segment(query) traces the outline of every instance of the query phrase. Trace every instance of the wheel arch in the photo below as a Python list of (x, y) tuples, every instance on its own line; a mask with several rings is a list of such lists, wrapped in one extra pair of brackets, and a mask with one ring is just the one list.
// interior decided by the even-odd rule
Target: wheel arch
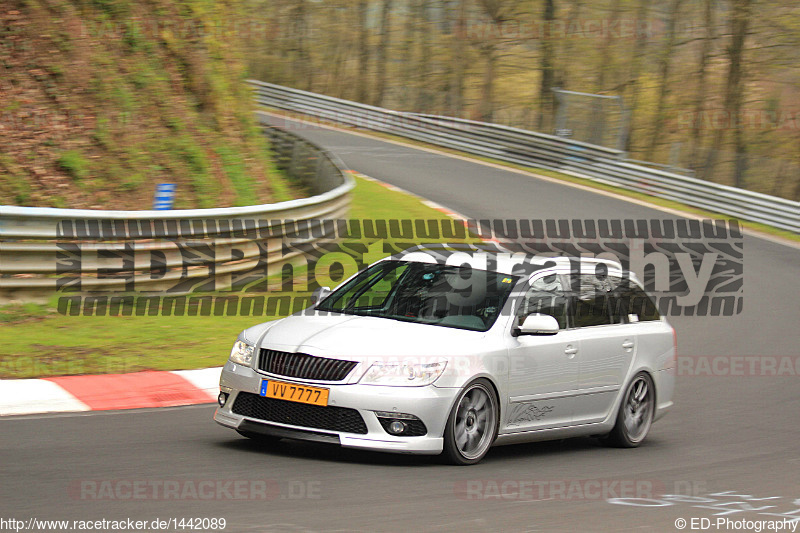
[[(645, 373), (650, 379), (653, 385), (653, 389), (654, 405), (657, 406), (658, 394), (657, 382), (655, 374), (652, 368), (645, 366), (639, 366), (631, 370), (620, 387), (618, 396), (606, 418), (604, 423), (608, 423), (616, 419), (617, 414), (623, 403), (627, 389), (634, 377), (641, 373)], [(655, 414), (658, 409), (654, 409), (653, 420), (655, 420)]]
[(498, 385), (492, 375), (484, 374), (479, 374), (474, 376), (464, 384), (465, 385), (461, 388), (462, 392), (467, 387), (479, 379), (485, 379), (490, 385), (497, 401), (497, 431), (495, 437), (495, 441), (501, 425), (501, 421), (506, 409), (505, 403), (503, 402), (500, 394)]

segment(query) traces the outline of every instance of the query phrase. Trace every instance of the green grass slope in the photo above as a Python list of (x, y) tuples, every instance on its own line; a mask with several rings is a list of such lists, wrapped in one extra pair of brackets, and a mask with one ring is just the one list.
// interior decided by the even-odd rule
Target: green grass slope
[(157, 182), (177, 183), (176, 208), (201, 208), (246, 205), (286, 200), (297, 194), (272, 165), (269, 150), (254, 121), (252, 99), (244, 80), (246, 76), (240, 43), (242, 17), (235, 2), (210, 0), (4, 0), (0, 5), (0, 204), (103, 209), (150, 209)]

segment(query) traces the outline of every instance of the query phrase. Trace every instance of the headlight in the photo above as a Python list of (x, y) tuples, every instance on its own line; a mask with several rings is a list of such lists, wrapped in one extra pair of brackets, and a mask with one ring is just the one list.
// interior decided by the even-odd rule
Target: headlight
[(445, 359), (436, 362), (428, 363), (378, 362), (372, 364), (362, 377), (359, 383), (370, 385), (403, 386), (423, 386), (433, 383), (442, 373), (447, 365)]
[(254, 347), (241, 340), (237, 340), (234, 344), (230, 356), (230, 361), (245, 366), (250, 366), (253, 357)]

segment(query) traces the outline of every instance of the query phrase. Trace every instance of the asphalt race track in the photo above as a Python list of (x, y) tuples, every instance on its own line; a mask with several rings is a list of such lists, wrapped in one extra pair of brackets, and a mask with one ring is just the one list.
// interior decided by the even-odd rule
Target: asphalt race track
[[(449, 467), (435, 458), (356, 452), (320, 444), (285, 441), (265, 449), (212, 422), (213, 406), (0, 419), (0, 517), (76, 520), (117, 519), (226, 518), (226, 531), (652, 531), (678, 531), (676, 519), (777, 520), (800, 516), (800, 375), (760, 376), (678, 375), (675, 410), (653, 426), (645, 445), (633, 450), (607, 449), (588, 438), (494, 448), (481, 464), (471, 467)], [(472, 218), (675, 218), (670, 214), (623, 200), (444, 155), (331, 130), (309, 129), (301, 133), (339, 155), (348, 167), (416, 193)], [(681, 356), (786, 356), (800, 358), (800, 255), (798, 249), (753, 236), (745, 236), (745, 312), (733, 317), (676, 317), (669, 320), (677, 328)], [(124, 487), (136, 480), (154, 485), (176, 481), (186, 493), (170, 499), (147, 491), (141, 499)], [(243, 500), (230, 499), (218, 481), (260, 482), (246, 486)], [(190, 489), (204, 482), (218, 483), (211, 499), (193, 498)], [(100, 491), (103, 482), (117, 489), (117, 494)], [(268, 498), (258, 497), (266, 482)]]

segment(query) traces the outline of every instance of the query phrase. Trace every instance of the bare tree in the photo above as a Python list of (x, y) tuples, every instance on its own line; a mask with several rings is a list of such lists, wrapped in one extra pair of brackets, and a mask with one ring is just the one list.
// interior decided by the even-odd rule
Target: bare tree
[[(743, 186), (745, 173), (747, 168), (747, 156), (741, 120), (743, 93), (743, 63), (745, 43), (751, 15), (753, 0), (733, 0), (733, 7), (730, 20), (731, 41), (727, 49), (727, 53), (729, 61), (725, 88), (724, 105), (725, 115), (733, 127), (735, 156), (734, 177), (734, 182), (737, 187)], [(713, 175), (724, 134), (724, 128), (718, 128), (715, 133), (712, 145), (706, 161), (704, 176), (709, 180)]]
[(414, 7), (416, 0), (407, 0), (406, 4), (402, 48), (402, 86), (405, 90), (402, 105), (406, 109), (410, 108), (413, 96), (413, 84), (415, 69), (415, 49), (414, 45), (417, 28), (415, 19), (417, 11)]
[(434, 27), (430, 18), (429, 0), (417, 0), (416, 9), (416, 18), (418, 26), (418, 37), (419, 53), (418, 70), (420, 82), (418, 88), (415, 109), (420, 112), (426, 112), (430, 111), (434, 91), (432, 89), (431, 55), (432, 53), (431, 44), (432, 34)]
[(479, 111), (480, 120), (491, 121), (494, 113), (494, 88), (496, 83), (499, 36), (501, 32), (501, 26), (505, 20), (503, 12), (503, 0), (478, 0), (484, 13), (488, 18), (489, 25), (480, 46), (480, 50), (485, 60), (485, 65), (480, 94)]
[(640, 78), (644, 64), (649, 36), (649, 25), (647, 21), (651, 0), (639, 0), (635, 20), (636, 30), (634, 45), (631, 53), (629, 77), (627, 84), (626, 98), (627, 116), (627, 137), (625, 138), (624, 149), (629, 152), (632, 150), (633, 137), (632, 132), (635, 128), (635, 122), (638, 111), (641, 88)]
[(313, 69), (308, 45), (306, 41), (309, 31), (308, 17), (306, 0), (297, 0), (295, 8), (295, 13), (293, 18), (296, 20), (296, 46), (301, 75), (302, 75), (302, 87), (309, 90), (313, 87)]
[(382, 4), (380, 30), (380, 42), (377, 55), (376, 74), (376, 85), (373, 103), (378, 106), (383, 105), (383, 101), (385, 96), (388, 54), (391, 44), (390, 36), (391, 26), (391, 20), (392, 0), (383, 0)]
[(462, 115), (464, 104), (464, 92), (466, 73), (467, 52), (466, 47), (467, 40), (466, 31), (466, 6), (467, 0), (453, 0), (445, 5), (447, 13), (450, 19), (450, 25), (449, 44), (451, 59), (448, 63), (447, 104), (448, 113), (455, 116)]
[(692, 119), (692, 125), (690, 137), (691, 151), (689, 165), (696, 170), (699, 165), (699, 156), (702, 116), (705, 106), (707, 82), (707, 73), (709, 60), (715, 36), (714, 0), (704, 0), (704, 24), (705, 32), (698, 58), (697, 81), (697, 86), (695, 95)]
[(359, 0), (357, 5), (359, 30), (358, 51), (358, 65), (357, 94), (356, 99), (361, 102), (366, 102), (368, 97), (368, 73), (369, 53), (367, 15), (368, 0)]
[(544, 0), (544, 11), (543, 16), (544, 26), (541, 38), (541, 56), (540, 60), (541, 80), (539, 95), (539, 114), (537, 127), (539, 131), (551, 131), (554, 111), (554, 98), (553, 91), (555, 76), (555, 49), (553, 39), (554, 22), (556, 21), (556, 9), (555, 0)]
[[(575, 57), (574, 39), (567, 33), (564, 40), (561, 50), (562, 64), (562, 68), (557, 71), (558, 79), (555, 84), (565, 89), (570, 87), (571, 82), (570, 75), (570, 69), (566, 62)], [(565, 17), (565, 27), (568, 27), (570, 21), (575, 21), (580, 20), (583, 6), (583, 0), (572, 0), (570, 8)]]
[(680, 10), (684, 0), (672, 0), (669, 6), (665, 42), (660, 54), (659, 67), (658, 95), (650, 143), (645, 156), (645, 160), (652, 160), (656, 149), (662, 137), (665, 116), (666, 102), (669, 95), (670, 72), (676, 40), (676, 26)]
[[(614, 39), (614, 33), (609, 31), (603, 41), (600, 54), (600, 62), (596, 69), (595, 84), (594, 92), (599, 94), (604, 92), (606, 88), (607, 75), (611, 67), (613, 57), (612, 50), (612, 43)], [(609, 20), (609, 27), (612, 27), (618, 23), (622, 10), (622, 0), (613, 0)]]
[[(595, 86), (595, 93), (601, 94), (606, 90), (607, 76), (612, 64), (612, 42), (614, 38), (613, 33), (609, 31), (603, 42), (600, 55), (600, 62), (596, 69)], [(602, 105), (602, 99), (595, 99), (590, 141), (595, 144), (603, 144), (603, 139), (605, 127), (605, 116)], [(622, 10), (622, 0), (613, 0), (609, 22), (609, 26), (612, 27), (618, 23)]]
[(350, 35), (346, 30), (350, 23), (350, 10), (342, 6), (338, 6), (335, 9), (336, 24), (334, 34), (336, 35), (335, 42), (335, 46), (336, 52), (331, 76), (334, 89), (334, 95), (341, 97), (351, 97), (347, 91), (348, 86), (341, 81), (347, 78), (347, 71), (346, 67), (350, 54), (352, 40)]

